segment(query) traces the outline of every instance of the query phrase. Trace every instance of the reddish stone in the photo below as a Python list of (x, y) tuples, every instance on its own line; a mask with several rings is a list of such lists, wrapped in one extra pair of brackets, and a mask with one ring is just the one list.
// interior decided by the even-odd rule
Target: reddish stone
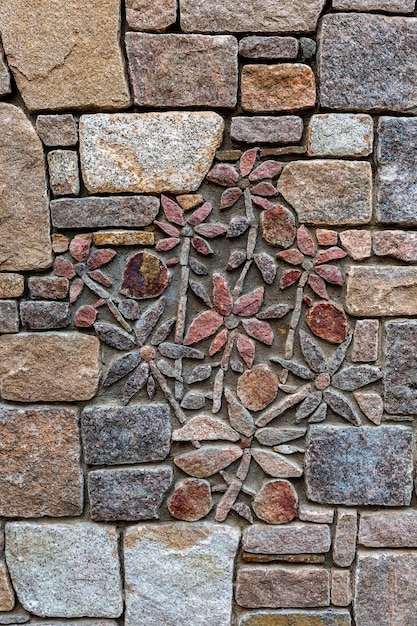
[(214, 339), (211, 344), (208, 351), (209, 356), (212, 356), (217, 353), (223, 348), (227, 341), (228, 337), (228, 331), (227, 329), (223, 329)]
[[(320, 297), (327, 300), (330, 298), (327, 292), (326, 286), (322, 278), (314, 274), (310, 274), (308, 279), (308, 283), (312, 290)], [(312, 301), (307, 302), (307, 300), (305, 300), (308, 306), (312, 306)]]
[(138, 299), (144, 299), (158, 296), (164, 292), (169, 283), (169, 275), (167, 266), (156, 256), (146, 251), (135, 254), (131, 257), (127, 263), (124, 270), (122, 286), (120, 292), (126, 296)]
[(71, 283), (70, 288), (70, 292), (69, 297), (70, 303), (73, 303), (77, 301), (81, 294), (84, 288), (84, 283), (81, 278), (77, 278)]
[(285, 270), (282, 275), (280, 282), (280, 289), (284, 289), (292, 285), (299, 279), (301, 275), (301, 271), (299, 270)]
[(251, 368), (254, 360), (255, 354), (255, 345), (253, 341), (249, 338), (243, 334), (239, 333), (237, 339), (237, 349), (240, 355), (248, 368)]
[(194, 237), (191, 242), (192, 245), (195, 250), (199, 253), (205, 256), (207, 256), (213, 254), (213, 251), (209, 244), (203, 239), (199, 237)]
[(376, 361), (378, 357), (379, 337), (379, 321), (374, 319), (363, 319), (356, 322), (353, 338), (353, 342), (351, 358), (352, 362), (371, 362)]
[(265, 179), (269, 178), (273, 178), (281, 173), (283, 168), (283, 164), (279, 162), (271, 160), (267, 160), (257, 167), (249, 176), (250, 182), (256, 182)]
[(167, 197), (168, 196), (161, 195), (161, 202), (167, 221), (171, 222), (180, 226), (184, 226), (184, 213), (182, 208), (178, 204)]
[(243, 194), (242, 190), (238, 187), (231, 187), (223, 192), (220, 203), (220, 210), (226, 209), (234, 205), (240, 198)]
[(267, 345), (272, 345), (274, 339), (273, 332), (270, 326), (267, 322), (260, 321), (255, 318), (251, 318), (247, 320), (243, 320), (243, 324), (244, 328), (248, 335)]
[(326, 263), (329, 261), (334, 260), (345, 258), (348, 254), (343, 250), (336, 246), (320, 252), (315, 259), (314, 262), (316, 265)]
[(258, 195), (264, 197), (272, 197), (277, 195), (277, 189), (271, 183), (265, 182), (261, 182), (254, 186), (251, 191), (254, 195)]
[(322, 229), (318, 228), (316, 231), (316, 237), (319, 245), (326, 246), (332, 246), (337, 244), (338, 240), (338, 235), (337, 231), (326, 229)]
[(275, 258), (281, 259), (292, 265), (298, 265), (302, 263), (304, 259), (304, 255), (297, 249), (289, 249), (278, 253)]
[(345, 285), (344, 284), (344, 280), (343, 276), (340, 271), (336, 266), (330, 265), (321, 265), (317, 267), (316, 266), (315, 270), (318, 275), (329, 283), (341, 286)]
[(99, 270), (94, 270), (88, 273), (88, 274), (92, 279), (101, 284), (107, 287), (112, 287), (113, 283), (110, 278), (109, 278)]
[(296, 234), (296, 226), (294, 217), (290, 210), (282, 206), (277, 205), (264, 211), (261, 215), (261, 221), (262, 235), (265, 241), (271, 245), (286, 248), (293, 244)]
[(94, 322), (96, 321), (97, 315), (97, 311), (94, 307), (89, 305), (86, 305), (79, 308), (76, 313), (74, 317), (74, 325), (77, 327), (89, 327), (93, 326)]
[(417, 262), (417, 233), (404, 231), (378, 231), (373, 233), (373, 251), (376, 256), (389, 256), (407, 262)]
[(212, 507), (212, 500), (210, 486), (209, 482), (205, 480), (194, 478), (190, 478), (182, 481), (176, 485), (173, 493), (167, 503), (168, 509), (172, 516), (178, 519), (190, 522), (199, 520), (207, 515)]
[(253, 502), (253, 509), (258, 518), (270, 524), (281, 524), (290, 522), (297, 516), (298, 510), (298, 496), (293, 486), (289, 481), (283, 480), (274, 480), (266, 483), (255, 498)]
[(157, 242), (156, 247), (155, 246), (156, 251), (169, 251), (174, 248), (182, 242), (179, 238), (170, 237), (161, 240)]
[(257, 156), (260, 148), (253, 148), (246, 151), (242, 156), (240, 160), (240, 171), (242, 176), (245, 177), (250, 173), (256, 161)]
[(213, 277), (213, 300), (214, 306), (217, 312), (224, 316), (228, 316), (232, 312), (233, 308), (233, 300), (227, 283), (223, 277), (216, 273)]
[(223, 324), (223, 317), (215, 311), (205, 311), (199, 315), (193, 320), (184, 340), (184, 345), (188, 346), (201, 341), (213, 335)]
[(205, 220), (209, 216), (213, 209), (211, 203), (205, 202), (204, 204), (190, 215), (187, 221), (189, 224), (194, 226), (199, 224)]
[(300, 251), (304, 254), (308, 256), (314, 256), (316, 252), (317, 248), (316, 244), (314, 240), (309, 232), (303, 224), (297, 231), (297, 244)]
[(64, 299), (67, 295), (69, 287), (68, 279), (61, 277), (29, 277), (28, 284), (31, 298), (36, 299), (50, 299), (57, 300)]
[(69, 245), (69, 250), (73, 258), (80, 262), (85, 262), (88, 258), (90, 250), (92, 238), (92, 234), (85, 234), (81, 235), (76, 235), (72, 240)]
[(180, 261), (179, 257), (172, 257), (172, 258), (166, 261), (166, 263), (167, 267), (171, 267), (177, 265)]
[(242, 449), (234, 444), (226, 447), (212, 446), (204, 446), (197, 450), (180, 455), (174, 459), (174, 463), (186, 473), (197, 478), (206, 478), (215, 474), (222, 470), (241, 457), (243, 453)]
[(340, 344), (347, 338), (347, 319), (343, 310), (332, 303), (326, 302), (319, 302), (312, 307), (307, 313), (306, 318), (307, 323), (313, 333), (319, 337), (331, 343)]
[(223, 224), (215, 223), (211, 223), (207, 224), (200, 224), (195, 227), (195, 232), (198, 234), (208, 238), (213, 238), (217, 237), (226, 233), (227, 229)]
[(251, 370), (247, 371), (239, 377), (237, 387), (237, 394), (239, 399), (248, 410), (258, 411), (263, 409), (267, 406), (276, 398), (278, 391), (278, 379), (272, 371), (267, 365), (262, 364), (256, 366)]
[(264, 295), (264, 288), (260, 287), (246, 295), (241, 296), (235, 303), (233, 307), (233, 314), (248, 317), (254, 315), (258, 312), (262, 304)]
[(116, 256), (116, 251), (109, 249), (101, 249), (101, 250), (94, 252), (88, 260), (87, 262), (87, 266), (90, 270), (94, 270), (109, 262)]
[(54, 262), (54, 266), (53, 267), (55, 275), (65, 277), (70, 279), (76, 276), (76, 272), (72, 263), (66, 259), (61, 257), (57, 257)]
[(214, 183), (227, 187), (236, 185), (239, 179), (239, 175), (235, 168), (231, 165), (223, 163), (219, 163), (214, 166), (207, 175), (207, 180)]
[(357, 230), (350, 230), (340, 233), (340, 241), (342, 246), (353, 260), (363, 260), (371, 257), (372, 251), (372, 236), (369, 231)]
[(162, 222), (158, 220), (154, 220), (154, 225), (158, 226), (162, 231), (170, 237), (178, 238), (180, 235), (180, 231), (176, 227), (171, 224), (166, 222)]

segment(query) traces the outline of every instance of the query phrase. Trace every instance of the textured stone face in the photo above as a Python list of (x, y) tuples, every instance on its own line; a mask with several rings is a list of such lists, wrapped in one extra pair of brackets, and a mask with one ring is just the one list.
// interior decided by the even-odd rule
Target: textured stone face
[(346, 299), (345, 303), (348, 313), (357, 316), (380, 316), (413, 315), (417, 314), (417, 270), (413, 267), (381, 266), (353, 266), (348, 269), (346, 275)]
[(385, 410), (391, 414), (415, 415), (417, 409), (417, 397), (416, 384), (417, 380), (416, 359), (417, 335), (417, 322), (413, 320), (399, 322), (386, 322), (385, 327), (385, 365), (384, 388)]
[(351, 620), (349, 612), (331, 609), (312, 611), (270, 611), (266, 612), (262, 611), (251, 612), (241, 618), (239, 622), (239, 626), (351, 626)]
[(159, 210), (159, 200), (152, 196), (122, 196), (118, 197), (95, 197), (69, 198), (54, 200), (50, 203), (52, 222), (56, 228), (97, 228), (120, 227), (131, 227), (138, 228), (149, 225), (157, 215)]
[(49, 232), (49, 214), (47, 200), (44, 159), (41, 143), (29, 121), (21, 110), (12, 105), (0, 103), (0, 134), (2, 138), (0, 149), (0, 169), (2, 173), (1, 211), (2, 219), (0, 226), (0, 256), (2, 260), (1, 270), (37, 270), (46, 268), (52, 264), (51, 247)]
[[(412, 460), (413, 434), (411, 428), (400, 426), (381, 426), (377, 429), (369, 427), (358, 428), (326, 426), (312, 426), (308, 438), (305, 467), (308, 498), (315, 502), (332, 504), (401, 506), (409, 505), (413, 488), (412, 475)], [(391, 471), (392, 466), (396, 468), (395, 474)]]
[(25, 608), (40, 617), (119, 617), (123, 609), (116, 529), (109, 526), (105, 527), (85, 522), (72, 524), (41, 524), (20, 522), (7, 524), (6, 529), (6, 558), (13, 584), (19, 600)]
[(266, 37), (252, 36), (241, 38), (239, 45), (239, 54), (245, 58), (260, 59), (297, 59), (299, 48), (299, 44), (297, 39), (293, 37), (286, 37), (270, 36)]
[(183, 35), (170, 34), (166, 35), (155, 35), (139, 33), (127, 33), (126, 42), (131, 82), (133, 86), (135, 105), (152, 107), (193, 107), (197, 106), (233, 108), (236, 104), (238, 81), (238, 69), (237, 62), (238, 44), (234, 36)]
[(352, 361), (357, 362), (373, 362), (377, 360), (379, 343), (379, 327), (380, 325), (378, 320), (368, 319), (370, 320), (359, 320), (356, 322), (353, 339), (352, 354)]
[(99, 341), (97, 337), (73, 333), (54, 333), (22, 333), (18, 335), (6, 335), (0, 337), (0, 353), (1, 357), (0, 376), (1, 398), (14, 401), (27, 402), (81, 401), (93, 398), (97, 389), (100, 369), (99, 360)]
[(417, 111), (417, 93), (414, 82), (417, 62), (413, 55), (409, 55), (410, 47), (417, 45), (417, 20), (413, 18), (389, 17), (373, 15), (349, 14), (328, 15), (323, 18), (319, 40), (319, 96), (321, 105), (328, 108), (349, 111), (357, 110), (406, 112), (411, 113)]
[(44, 145), (49, 146), (63, 146), (67, 147), (76, 145), (78, 141), (78, 131), (77, 124), (72, 114), (64, 114), (62, 115), (39, 115), (36, 120), (36, 130)]
[(255, 525), (246, 530), (243, 537), (243, 549), (248, 552), (264, 554), (284, 554), (325, 553), (329, 551), (331, 543), (330, 532), (329, 527), (325, 525), (298, 523), (290, 524), (277, 527), (271, 527), (260, 525)]
[(366, 547), (379, 548), (398, 548), (417, 547), (417, 514), (415, 510), (405, 510), (407, 511), (395, 512), (384, 511), (376, 512), (363, 512), (360, 517), (359, 534), (358, 540), (360, 544)]
[(336, 530), (333, 545), (333, 555), (332, 553), (333, 562), (340, 567), (350, 567), (355, 557), (356, 551), (356, 545), (358, 521), (358, 515), (356, 510), (339, 509), (338, 512)]
[(23, 328), (27, 330), (42, 330), (66, 328), (69, 324), (71, 315), (69, 303), (59, 302), (41, 301), (37, 302), (25, 301), (20, 303), (19, 310)]
[(9, 273), (0, 274), (0, 298), (15, 298), (19, 297), (23, 294), (24, 290), (24, 277), (19, 274)]
[(4, 561), (0, 561), (0, 611), (10, 611), (14, 608), (15, 604), (15, 599), (13, 589), (11, 585), (6, 565)]
[(0, 441), (0, 515), (7, 517), (40, 517), (45, 516), (56, 517), (81, 515), (83, 506), (83, 480), (80, 464), (80, 447), (78, 427), (78, 412), (74, 409), (57, 409), (50, 407), (27, 409), (4, 408), (0, 410), (0, 422), (2, 434)]
[[(240, 534), (238, 529), (227, 526), (218, 526), (208, 523), (181, 524), (177, 523), (152, 526), (133, 527), (127, 530), (124, 541), (124, 557), (127, 592), (126, 603), (126, 626), (159, 626), (163, 624), (172, 624), (191, 623), (195, 626), (229, 626), (231, 617), (233, 564), (238, 546)], [(159, 586), (154, 586), (157, 579)]]
[(331, 601), (336, 606), (349, 606), (352, 601), (352, 578), (350, 570), (332, 569), (331, 580), (332, 578)]
[(143, 192), (150, 193), (170, 192), (179, 193), (196, 191), (210, 168), (216, 150), (221, 144), (224, 126), (224, 121), (218, 114), (208, 112), (190, 113), (165, 113), (98, 115), (87, 115), (82, 117), (80, 123), (80, 147), (81, 165), (85, 184), (91, 193)]
[(287, 63), (276, 65), (245, 65), (242, 70), (241, 93), (242, 108), (247, 111), (255, 112), (280, 111), (296, 111), (315, 106), (316, 97), (316, 86), (314, 74), (309, 66), (298, 63), (291, 64)]
[(5, 300), (0, 302), (0, 333), (17, 333), (19, 330), (19, 316), (16, 301), (12, 300)]
[(308, 154), (312, 156), (332, 156), (336, 157), (345, 156), (359, 157), (369, 155), (373, 149), (373, 119), (368, 115), (325, 114), (321, 115), (314, 115), (311, 120), (308, 132)]
[(231, 137), (237, 141), (249, 143), (281, 143), (300, 142), (303, 131), (303, 122), (300, 117), (292, 116), (271, 117), (265, 116), (257, 116), (255, 117), (233, 117), (231, 123)]
[(11, 91), (11, 87), (10, 74), (4, 58), (3, 48), (0, 43), (0, 96), (8, 95)]
[(300, 221), (317, 225), (342, 225), (365, 224), (370, 221), (372, 212), (372, 174), (370, 164), (362, 162), (353, 162), (334, 160), (316, 160), (311, 162), (305, 161), (295, 161), (286, 165), (278, 182), (278, 190), (297, 212)]
[(177, 15), (177, 0), (126, 0), (126, 16), (129, 26), (135, 30), (144, 31), (155, 31), (160, 32), (164, 31), (170, 26), (175, 23)]
[(48, 161), (50, 184), (52, 192), (55, 196), (72, 195), (78, 195), (80, 190), (79, 172), (78, 163), (78, 157), (76, 152), (67, 150), (55, 150), (48, 153), (47, 159)]
[(0, 7), (0, 27), (5, 52), (22, 97), (30, 111), (74, 109), (117, 109), (129, 107), (130, 101), (129, 91), (124, 74), (124, 65), (119, 43), (120, 0), (102, 0), (99, 5), (87, 4), (81, 0), (76, 0), (69, 5), (65, 0), (55, 0), (46, 4), (33, 0), (5, 0)]
[(415, 6), (414, 0), (333, 0), (332, 4), (333, 8), (337, 10), (376, 11), (384, 11), (392, 13), (410, 13), (414, 10)]

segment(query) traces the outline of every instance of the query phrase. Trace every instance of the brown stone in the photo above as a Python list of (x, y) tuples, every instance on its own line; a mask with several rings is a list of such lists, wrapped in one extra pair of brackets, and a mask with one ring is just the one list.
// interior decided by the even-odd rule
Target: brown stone
[(296, 143), (301, 140), (303, 131), (303, 122), (302, 118), (295, 116), (282, 116), (278, 117), (262, 116), (250, 117), (238, 116), (231, 119), (231, 137), (237, 141), (248, 143), (288, 143), (292, 142)]
[(135, 105), (151, 107), (192, 107), (196, 106), (233, 108), (236, 104), (238, 81), (238, 72), (237, 59), (238, 49), (236, 40), (233, 36), (183, 35), (174, 34), (162, 35), (155, 35), (143, 33), (127, 33), (126, 38), (127, 53), (129, 61), (130, 76), (133, 88)]
[(355, 510), (339, 509), (338, 511), (336, 529), (333, 546), (333, 562), (340, 567), (350, 567), (355, 557), (356, 551), (356, 543), (358, 528), (358, 515)]
[(60, 300), (67, 297), (69, 286), (69, 282), (67, 278), (63, 277), (30, 277), (28, 280), (28, 285), (31, 298), (36, 299), (43, 299)]
[(290, 522), (297, 516), (298, 508), (298, 496), (292, 484), (288, 481), (279, 479), (266, 482), (253, 501), (253, 508), (258, 518), (270, 524), (281, 524)]
[(205, 480), (194, 478), (188, 478), (177, 484), (172, 495), (167, 502), (168, 509), (174, 518), (190, 522), (200, 520), (208, 514), (212, 507), (212, 500), (210, 486), (209, 482)]
[(263, 239), (270, 245), (287, 248), (294, 242), (296, 234), (296, 226), (295, 219), (291, 211), (285, 207), (277, 205), (271, 205), (271, 207), (262, 212), (260, 219)]
[(0, 515), (7, 517), (33, 517), (50, 516), (55, 517), (81, 515), (83, 506), (83, 479), (80, 466), (80, 448), (78, 428), (78, 413), (75, 409), (44, 407), (26, 409), (6, 408), (0, 409), (0, 420), (2, 435), (0, 443)]
[(271, 111), (296, 111), (314, 107), (316, 99), (316, 86), (314, 74), (309, 66), (298, 63), (290, 64), (284, 63), (279, 65), (247, 65), (243, 67), (242, 73), (241, 94), (242, 106), (244, 110), (257, 113)]
[(92, 399), (97, 389), (100, 371), (99, 354), (100, 342), (95, 336), (65, 332), (51, 333), (22, 333), (18, 335), (5, 335), (0, 337), (0, 383), (1, 395), (3, 399), (22, 402), (33, 402), (78, 401)]
[(59, 233), (56, 233), (52, 235), (52, 248), (54, 253), (59, 254), (63, 253), (67, 251), (69, 247), (69, 240), (66, 236)]
[(11, 93), (11, 86), (10, 73), (8, 69), (7, 65), (4, 59), (3, 47), (0, 42), (0, 96), (5, 96)]
[(295, 37), (287, 37), (271, 36), (267, 37), (253, 36), (241, 38), (239, 45), (239, 54), (245, 58), (260, 59), (266, 60), (271, 59), (297, 59), (299, 46), (298, 41)]
[(135, 245), (148, 246), (154, 244), (154, 234), (150, 232), (138, 231), (101, 231), (93, 234), (93, 241), (94, 245), (99, 246), (109, 245), (116, 246), (125, 246)]
[(294, 554), (317, 553), (327, 553), (330, 549), (331, 543), (330, 530), (328, 525), (318, 524), (294, 523), (276, 527), (261, 525), (254, 525), (250, 527), (244, 532), (243, 539), (243, 549), (249, 552), (260, 554)]
[(384, 266), (349, 267), (346, 274), (346, 299), (345, 304), (347, 312), (356, 316), (368, 316), (373, 317), (411, 315), (417, 315), (417, 271), (415, 267), (406, 267)]
[(204, 446), (195, 451), (185, 453), (176, 457), (174, 460), (175, 465), (191, 476), (198, 478), (206, 478), (215, 474), (227, 467), (242, 456), (242, 449), (235, 445), (228, 446)]
[(383, 415), (384, 409), (384, 405), (383, 401), (381, 397), (378, 393), (372, 392), (365, 392), (355, 391), (354, 396), (360, 408), (367, 418), (375, 424), (378, 425), (381, 423)]
[(19, 316), (17, 308), (17, 302), (14, 300), (4, 300), (0, 302), (0, 333), (17, 333), (19, 330)]
[(352, 587), (351, 572), (347, 570), (332, 569), (331, 576), (331, 600), (333, 605), (338, 606), (345, 607), (350, 605), (352, 601)]
[(306, 316), (307, 323), (313, 333), (319, 337), (331, 343), (338, 344), (342, 343), (347, 338), (347, 319), (343, 309), (329, 302), (318, 302), (309, 309)]
[(356, 323), (353, 338), (353, 345), (351, 358), (353, 362), (373, 362), (377, 360), (379, 343), (378, 337), (379, 331), (379, 320), (369, 319), (367, 320), (358, 320)]
[(335, 10), (348, 11), (383, 11), (393, 13), (410, 13), (414, 11), (415, 5), (414, 0), (333, 0), (332, 5)]
[(168, 29), (171, 25), (175, 23), (177, 15), (177, 0), (126, 0), (126, 17), (128, 24), (132, 29), (140, 31), (151, 31), (162, 32)]
[(415, 510), (406, 510), (402, 511), (382, 511), (361, 513), (358, 540), (361, 545), (372, 548), (413, 548), (417, 547), (417, 514)]
[(24, 278), (22, 275), (13, 273), (0, 273), (0, 298), (17, 298), (23, 295), (24, 289)]
[(0, 562), (0, 611), (12, 611), (15, 605), (15, 599), (13, 589), (11, 585), (6, 564), (2, 559)]
[(76, 145), (78, 141), (78, 131), (77, 124), (72, 114), (64, 114), (62, 115), (39, 115), (36, 120), (36, 130), (44, 145), (51, 147), (59, 146), (62, 147), (71, 147)]
[[(107, 228), (112, 227), (139, 228), (149, 225), (157, 215), (159, 210), (159, 199), (153, 196), (129, 196), (65, 198), (51, 201), (50, 205), (52, 222), (57, 228)], [(59, 253), (66, 250), (54, 250)]]
[(278, 379), (272, 371), (267, 365), (260, 364), (249, 370), (239, 377), (237, 388), (237, 394), (240, 400), (245, 407), (251, 410), (256, 411), (262, 410), (272, 402), (276, 398), (278, 391)]
[(146, 251), (133, 255), (128, 261), (125, 267), (120, 292), (130, 298), (143, 299), (157, 296), (163, 293), (169, 283), (169, 274), (166, 265), (156, 256)]
[(130, 98), (119, 41), (120, 15), (120, 0), (103, 0), (97, 5), (76, 0), (69, 5), (65, 0), (56, 0), (47, 4), (32, 0), (6, 0), (0, 6), (0, 22), (4, 49), (19, 90), (27, 107), (32, 111), (44, 110), (99, 109), (111, 110), (125, 108), (130, 105)]

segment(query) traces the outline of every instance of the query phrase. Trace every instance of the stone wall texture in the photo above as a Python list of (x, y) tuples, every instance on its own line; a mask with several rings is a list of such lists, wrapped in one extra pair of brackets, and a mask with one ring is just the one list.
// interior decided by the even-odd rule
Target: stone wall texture
[(415, 488), (417, 381), (417, 7), (413, 0), (0, 0), (0, 626), (417, 626), (417, 504)]

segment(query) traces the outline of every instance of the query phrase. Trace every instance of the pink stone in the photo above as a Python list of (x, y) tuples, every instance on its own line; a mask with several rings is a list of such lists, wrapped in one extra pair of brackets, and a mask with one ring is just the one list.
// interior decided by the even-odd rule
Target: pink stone
[(167, 222), (163, 222), (156, 220), (153, 221), (154, 225), (158, 226), (162, 231), (170, 237), (178, 238), (180, 236), (180, 232), (176, 227), (171, 224)]
[(237, 339), (237, 349), (240, 355), (248, 368), (251, 368), (255, 357), (255, 345), (253, 341), (249, 338), (243, 334), (239, 333)]
[(205, 311), (197, 316), (192, 322), (184, 340), (184, 345), (191, 345), (199, 342), (213, 335), (223, 324), (223, 317), (214, 311)]
[(231, 187), (223, 192), (220, 203), (220, 210), (226, 209), (234, 205), (240, 198), (243, 194), (243, 191), (238, 187)]
[(77, 278), (71, 283), (70, 288), (69, 297), (70, 303), (73, 303), (77, 301), (82, 292), (84, 288), (84, 283), (81, 278)]
[(168, 509), (172, 516), (181, 520), (190, 522), (199, 520), (206, 516), (210, 511), (212, 507), (212, 499), (209, 481), (195, 478), (189, 478), (180, 482), (176, 485), (173, 493), (167, 503)]
[(94, 270), (106, 264), (112, 260), (116, 256), (116, 252), (110, 249), (106, 249), (102, 249), (97, 251), (93, 253), (87, 262), (87, 266), (90, 270)]
[(273, 178), (281, 173), (283, 168), (283, 164), (279, 162), (270, 160), (264, 162), (253, 171), (249, 176), (250, 182), (256, 182), (265, 179), (269, 178)]
[(285, 270), (282, 275), (280, 282), (280, 289), (284, 289), (294, 284), (299, 279), (301, 275), (301, 271), (299, 270)]
[(316, 252), (317, 248), (316, 243), (307, 229), (303, 224), (297, 231), (297, 244), (300, 251), (304, 254), (308, 256), (314, 256)]
[(373, 233), (373, 252), (378, 256), (390, 256), (396, 259), (408, 262), (417, 262), (417, 233), (413, 232), (399, 231), (382, 231)]
[(266, 450), (261, 448), (252, 448), (252, 455), (255, 460), (260, 466), (266, 474), (275, 478), (281, 478), (300, 477), (303, 473), (303, 468), (299, 464), (284, 457), (284, 456), (270, 450)]
[(86, 235), (76, 235), (72, 240), (69, 245), (69, 250), (73, 258), (80, 262), (85, 262), (88, 258), (90, 250), (92, 239), (92, 235), (90, 234)]
[(213, 303), (215, 308), (217, 312), (226, 317), (232, 312), (233, 308), (233, 300), (227, 283), (223, 277), (216, 273), (213, 277)]
[(194, 249), (199, 253), (205, 256), (207, 256), (213, 254), (213, 251), (209, 244), (203, 239), (202, 238), (197, 236), (192, 239), (191, 243)]
[(214, 166), (207, 175), (206, 179), (219, 185), (227, 187), (236, 185), (239, 179), (239, 175), (235, 168), (231, 165), (223, 163), (219, 163)]
[(337, 285), (342, 286), (344, 285), (344, 279), (342, 274), (338, 267), (331, 265), (320, 265), (315, 268), (315, 272), (328, 283)]
[(226, 233), (227, 229), (223, 224), (215, 223), (210, 223), (206, 224), (200, 224), (196, 226), (194, 230), (198, 234), (208, 238), (213, 238), (217, 237)]
[(298, 496), (292, 484), (288, 480), (277, 480), (267, 481), (253, 501), (253, 508), (257, 517), (270, 524), (282, 524), (290, 522), (297, 516), (298, 510)]
[(172, 258), (166, 261), (166, 265), (169, 267), (177, 265), (180, 261), (179, 257), (172, 257)]
[(261, 287), (256, 289), (248, 294), (244, 295), (237, 299), (233, 307), (233, 313), (236, 315), (244, 316), (248, 317), (256, 314), (259, 310), (262, 304), (264, 295), (264, 289), (265, 288)]
[(237, 387), (237, 395), (243, 406), (250, 410), (258, 411), (263, 409), (276, 399), (278, 391), (278, 379), (272, 371), (266, 364), (257, 365), (251, 370), (247, 371), (239, 377)]
[(66, 278), (70, 279), (76, 276), (76, 272), (72, 263), (66, 259), (61, 257), (57, 257), (54, 262), (53, 270), (55, 275), (60, 276), (66, 277)]
[(348, 255), (346, 252), (340, 248), (335, 246), (320, 252), (317, 256), (314, 261), (315, 265), (326, 263), (329, 261), (344, 258)]
[(370, 258), (372, 254), (372, 239), (370, 231), (360, 230), (348, 230), (339, 234), (341, 244), (351, 258), (358, 261)]
[(356, 510), (350, 509), (338, 509), (337, 523), (333, 545), (333, 562), (340, 567), (350, 567), (355, 557), (356, 551), (356, 545), (358, 529), (358, 514)]
[(352, 601), (352, 587), (351, 574), (350, 570), (345, 570), (333, 569), (331, 580), (332, 585), (331, 590), (331, 600), (333, 605), (338, 606), (345, 607), (350, 605)]
[(319, 245), (326, 246), (330, 246), (337, 245), (338, 239), (338, 235), (337, 231), (326, 229), (322, 229), (318, 228), (316, 231), (316, 237)]
[(223, 440), (235, 442), (240, 439), (239, 434), (226, 423), (216, 418), (202, 415), (190, 419), (183, 427), (173, 432), (172, 437), (172, 441), (196, 441)]
[(260, 149), (256, 147), (246, 151), (242, 156), (240, 160), (240, 170), (242, 177), (246, 177), (251, 171), (256, 161), (257, 156)]
[(306, 318), (307, 323), (313, 333), (319, 337), (331, 343), (340, 344), (347, 338), (347, 320), (346, 315), (342, 309), (331, 303), (327, 302), (319, 302), (312, 307), (307, 313)]
[(254, 186), (250, 191), (255, 195), (266, 197), (273, 197), (277, 195), (277, 189), (271, 183), (267, 182), (261, 182)]
[(168, 251), (174, 248), (181, 243), (181, 239), (173, 237), (169, 237), (161, 240), (157, 242), (156, 247), (155, 246), (156, 251)]
[(228, 337), (228, 331), (227, 329), (223, 329), (213, 340), (209, 348), (208, 352), (209, 356), (212, 356), (217, 353), (223, 348), (227, 341)]
[(353, 394), (360, 408), (367, 418), (376, 425), (380, 425), (382, 420), (384, 408), (383, 400), (379, 394), (372, 392), (362, 392), (358, 391)]
[(166, 196), (161, 195), (161, 202), (167, 221), (171, 222), (180, 226), (184, 226), (185, 222), (183, 209), (175, 202)]
[(276, 256), (276, 258), (281, 259), (288, 263), (292, 265), (298, 265), (302, 263), (304, 259), (304, 255), (297, 249), (293, 248), (293, 249), (286, 250), (279, 252)]
[(353, 362), (373, 362), (377, 360), (378, 354), (379, 338), (378, 340), (379, 330), (379, 321), (375, 319), (365, 319), (356, 321), (353, 339), (352, 355), (351, 358)]
[(110, 278), (109, 278), (99, 270), (98, 269), (92, 271), (88, 273), (89, 277), (106, 287), (110, 287), (114, 284), (113, 283)]
[(189, 216), (187, 220), (188, 224), (195, 226), (199, 224), (205, 220), (209, 216), (213, 209), (211, 203), (205, 202), (201, 207), (196, 210)]
[(77, 327), (89, 327), (93, 326), (94, 322), (96, 321), (97, 315), (97, 310), (93, 307), (89, 305), (86, 305), (79, 308), (76, 313), (74, 317), (74, 325)]
[(268, 244), (285, 248), (291, 246), (294, 241), (296, 234), (296, 228), (294, 216), (289, 209), (279, 205), (272, 205), (272, 207), (264, 211), (261, 215), (261, 221), (262, 235), (264, 239)]
[(272, 329), (268, 323), (263, 321), (258, 320), (255, 318), (251, 318), (242, 322), (244, 328), (248, 335), (267, 345), (273, 345), (274, 337)]
[[(329, 299), (329, 297), (324, 281), (318, 276), (314, 274), (310, 274), (308, 279), (308, 283), (311, 288), (318, 296), (327, 300)], [(312, 302), (308, 305), (312, 307)]]
[(217, 473), (231, 464), (242, 456), (243, 450), (239, 447), (235, 445), (231, 445), (226, 447), (214, 446), (204, 446), (197, 450), (180, 455), (174, 459), (175, 465), (191, 476), (198, 478), (206, 478)]

